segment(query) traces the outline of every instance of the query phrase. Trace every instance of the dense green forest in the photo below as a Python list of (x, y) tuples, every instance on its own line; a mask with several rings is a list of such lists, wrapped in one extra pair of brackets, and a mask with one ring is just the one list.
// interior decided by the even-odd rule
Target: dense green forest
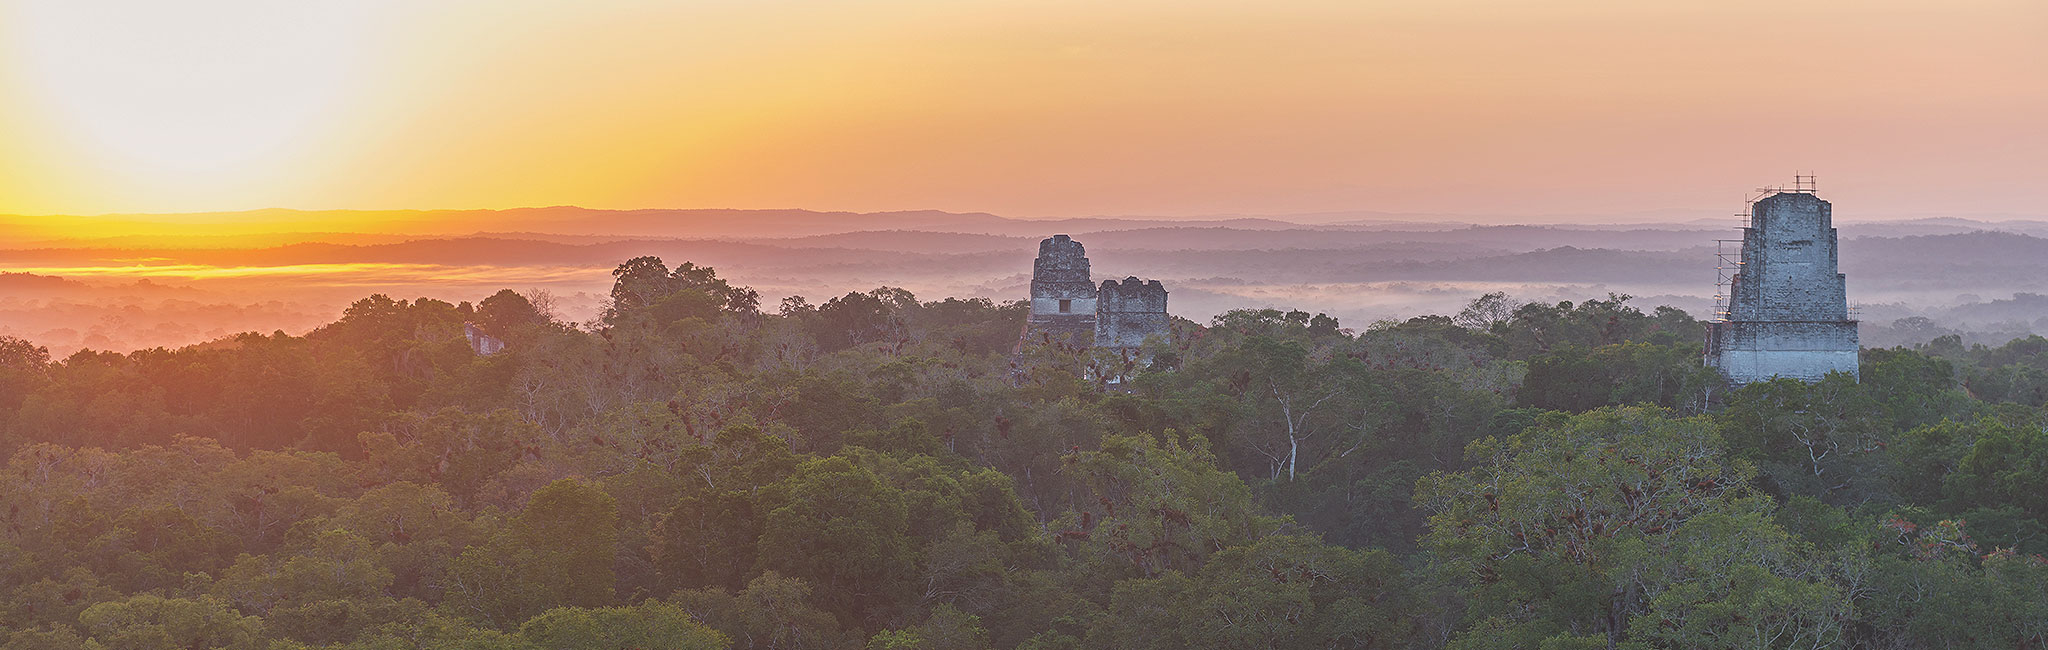
[[(707, 268), (640, 257), (619, 267), (608, 309), (591, 324), (558, 323), (541, 297), (503, 291), (475, 305), (371, 296), (307, 336), (248, 334), (185, 349), (79, 353), (58, 361), (25, 340), (0, 341), (0, 649), (884, 648), (2044, 648), (2048, 634), (2048, 339), (1967, 348), (1952, 336), (1919, 349), (1865, 349), (1860, 376), (1730, 387), (1701, 362), (1702, 324), (1675, 308), (1640, 309), (1627, 298), (1525, 305), (1492, 293), (1459, 313), (1348, 329), (1327, 316), (1271, 310), (1233, 311), (1127, 356), (1027, 339), (1019, 346), (1025, 307), (982, 299), (926, 301), (895, 288), (771, 306)], [(507, 342), (504, 353), (480, 357), (464, 341), (465, 321)]]

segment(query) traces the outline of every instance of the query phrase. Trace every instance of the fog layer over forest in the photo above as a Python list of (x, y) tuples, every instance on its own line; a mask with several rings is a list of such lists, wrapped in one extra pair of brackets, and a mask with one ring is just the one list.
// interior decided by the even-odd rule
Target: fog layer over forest
[[(616, 261), (640, 255), (692, 259), (762, 292), (771, 302), (792, 294), (819, 298), (887, 285), (923, 295), (986, 297), (1000, 302), (1024, 298), (1037, 239), (1066, 232), (1087, 245), (1097, 280), (1133, 275), (1164, 280), (1174, 314), (1200, 321), (1236, 307), (1287, 307), (1330, 313), (1350, 324), (1454, 311), (1472, 296), (1502, 290), (1523, 301), (1584, 300), (1622, 293), (1704, 317), (1713, 309), (1717, 240), (1738, 237), (1734, 216), (1617, 225), (1480, 225), (1382, 215), (1302, 215), (1208, 220), (1111, 218), (1028, 220), (940, 212), (842, 213), (808, 211), (646, 210), (620, 212), (562, 208), (473, 212), (298, 213), (273, 211), (253, 215), (282, 222), (306, 214), (348, 214), (367, 229), (411, 228), (415, 236), (322, 232), (181, 236), (173, 227), (115, 238), (0, 235), (0, 333), (32, 340), (62, 355), (82, 348), (123, 350), (194, 344), (244, 331), (303, 333), (338, 316), (345, 305), (368, 292), (473, 302), (504, 286), (545, 290), (566, 319), (585, 321), (595, 316)], [(1858, 222), (1846, 212), (1839, 219), (1842, 267), (1869, 346), (1922, 343), (1944, 334), (1994, 345), (2048, 327), (2048, 221), (1925, 220)], [(0, 217), (0, 232), (32, 232), (36, 217)], [(134, 232), (137, 218), (104, 218)]]

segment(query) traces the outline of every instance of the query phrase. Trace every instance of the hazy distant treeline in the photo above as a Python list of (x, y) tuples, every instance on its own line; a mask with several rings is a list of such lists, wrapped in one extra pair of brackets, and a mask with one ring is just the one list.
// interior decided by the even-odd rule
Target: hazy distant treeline
[[(1730, 237), (1732, 219), (1673, 224), (1513, 226), (1376, 222), (1301, 224), (1272, 219), (1152, 221), (1133, 219), (1034, 221), (922, 212), (867, 215), (801, 212), (669, 211), (609, 212), (563, 209), (516, 212), (494, 227), (478, 213), (441, 224), (424, 236), (327, 234), (36, 240), (0, 245), (0, 286), (0, 333), (34, 340), (63, 352), (84, 348), (124, 350), (195, 343), (242, 331), (303, 333), (332, 319), (364, 293), (476, 301), (505, 286), (546, 290), (558, 296), (563, 317), (582, 323), (597, 315), (607, 291), (604, 272), (620, 260), (650, 254), (712, 265), (771, 296), (840, 294), (880, 286), (902, 287), (922, 295), (978, 296), (1006, 302), (1025, 295), (1036, 239), (1065, 231), (1087, 244), (1098, 278), (1141, 276), (1166, 281), (1175, 313), (1199, 321), (1244, 306), (1305, 308), (1360, 323), (1455, 311), (1471, 296), (1498, 290), (1550, 303), (1626, 293), (1701, 315), (1711, 311), (1716, 275), (1713, 239)], [(2048, 224), (1928, 220), (1890, 223), (1844, 223), (1841, 256), (1853, 303), (1861, 305), (1865, 338), (1879, 346), (1924, 343), (1947, 331), (1992, 344), (2040, 331), (2048, 306), (2022, 298), (2048, 281)], [(405, 213), (406, 224), (440, 213)]]

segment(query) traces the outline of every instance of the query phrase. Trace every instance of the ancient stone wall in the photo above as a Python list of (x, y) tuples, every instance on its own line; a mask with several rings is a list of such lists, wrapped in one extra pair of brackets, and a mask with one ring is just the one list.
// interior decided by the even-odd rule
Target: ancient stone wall
[(1063, 233), (1042, 241), (1034, 266), (1034, 272), (1031, 284), (1031, 310), (1028, 318), (1026, 335), (1050, 333), (1080, 344), (1086, 340), (1072, 341), (1074, 337), (1086, 337), (1094, 332), (1097, 299), (1096, 288), (1090, 278), (1089, 262), (1083, 246)]
[(1742, 267), (1731, 286), (1730, 321), (1842, 321), (1847, 319), (1845, 277), (1837, 271), (1837, 231), (1831, 227), (1831, 205), (1813, 194), (1784, 192), (1757, 201), (1753, 207), (1752, 226), (1744, 232)]
[(1854, 374), (1858, 373), (1858, 350), (1857, 325), (1852, 321), (1826, 322), (1730, 321), (1710, 324), (1709, 361), (1738, 384), (1778, 377), (1817, 381), (1833, 370)]
[(1122, 281), (1103, 281), (1098, 290), (1098, 307), (1094, 340), (1095, 347), (1137, 348), (1149, 337), (1166, 337), (1169, 331), (1169, 320), (1166, 307), (1167, 292), (1159, 280), (1144, 281), (1134, 277), (1128, 277)]
[(1731, 281), (1728, 320), (1709, 324), (1706, 359), (1738, 385), (1777, 376), (1816, 381), (1833, 370), (1856, 374), (1858, 345), (1856, 323), (1848, 318), (1845, 277), (1837, 271), (1837, 233), (1831, 224), (1831, 204), (1808, 192), (1781, 192), (1757, 201), (1752, 207), (1751, 225), (1744, 232), (1741, 266)]
[(491, 356), (503, 350), (506, 346), (503, 341), (484, 332), (473, 323), (464, 322), (464, 337), (476, 355), (481, 356)]

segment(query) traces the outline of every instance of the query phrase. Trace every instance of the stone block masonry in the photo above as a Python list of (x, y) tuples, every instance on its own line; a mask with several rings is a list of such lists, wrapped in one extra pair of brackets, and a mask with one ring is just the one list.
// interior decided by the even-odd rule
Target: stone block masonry
[(1831, 224), (1831, 204), (1807, 191), (1782, 191), (1754, 202), (1750, 226), (1744, 229), (1740, 270), (1731, 278), (1727, 319), (1707, 324), (1706, 360), (1738, 385), (1779, 376), (1813, 382), (1836, 370), (1854, 375), (1858, 372), (1857, 323), (1848, 317), (1845, 276), (1838, 272), (1837, 233)]
[(1086, 338), (1095, 332), (1097, 293), (1090, 277), (1090, 266), (1083, 245), (1062, 234), (1042, 241), (1035, 261), (1026, 331), (1027, 337), (1043, 333), (1070, 344), (1087, 344)]
[(1082, 244), (1063, 234), (1042, 240), (1034, 264), (1029, 313), (1020, 346), (1041, 339), (1079, 347), (1136, 349), (1150, 336), (1168, 336), (1170, 320), (1166, 310), (1166, 291), (1160, 281), (1128, 277), (1122, 281), (1105, 281), (1098, 287), (1091, 282), (1089, 261)]
[(1098, 309), (1094, 342), (1095, 347), (1126, 348), (1138, 348), (1150, 337), (1168, 337), (1170, 323), (1166, 308), (1167, 292), (1159, 280), (1145, 281), (1135, 277), (1128, 277), (1121, 282), (1104, 281), (1098, 289)]

